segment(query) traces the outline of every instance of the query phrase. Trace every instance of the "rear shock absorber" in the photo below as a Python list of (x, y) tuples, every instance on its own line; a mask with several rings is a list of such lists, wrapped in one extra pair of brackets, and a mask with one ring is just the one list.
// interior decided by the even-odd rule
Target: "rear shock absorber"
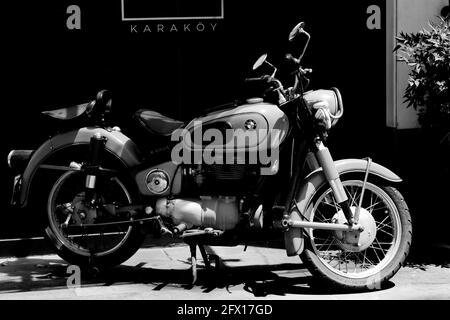
[(97, 177), (101, 163), (106, 142), (107, 139), (100, 134), (101, 133), (97, 133), (91, 137), (90, 142), (89, 153), (88, 157), (88, 162), (85, 168), (86, 175), (85, 188), (85, 198), (86, 202), (92, 202), (94, 199), (95, 190)]

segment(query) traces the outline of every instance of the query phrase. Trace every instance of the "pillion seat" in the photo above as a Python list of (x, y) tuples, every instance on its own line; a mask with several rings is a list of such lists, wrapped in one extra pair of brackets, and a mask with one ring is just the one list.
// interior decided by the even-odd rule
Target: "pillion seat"
[(140, 109), (135, 114), (135, 118), (140, 125), (149, 132), (156, 135), (163, 136), (169, 136), (177, 129), (182, 128), (185, 124), (184, 122), (167, 117), (155, 111), (146, 109)]
[(83, 115), (90, 116), (97, 113), (103, 114), (107, 114), (111, 111), (112, 99), (110, 90), (102, 90), (97, 93), (95, 100), (85, 103), (81, 104), (71, 107), (54, 110), (40, 112), (47, 118), (60, 120), (64, 121), (77, 119), (82, 117)]
[(93, 105), (94, 102), (88, 102), (90, 103), (81, 104), (76, 106), (54, 110), (41, 112), (43, 115), (53, 119), (64, 120), (71, 120), (79, 117), (84, 114), (89, 110), (92, 109)]

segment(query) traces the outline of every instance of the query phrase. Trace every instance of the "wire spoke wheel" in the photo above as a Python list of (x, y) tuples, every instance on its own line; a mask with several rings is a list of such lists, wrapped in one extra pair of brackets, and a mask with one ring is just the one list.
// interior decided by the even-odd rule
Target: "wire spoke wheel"
[(133, 227), (125, 224), (115, 224), (110, 222), (130, 221), (131, 217), (114, 215), (103, 208), (107, 205), (126, 205), (131, 203), (131, 195), (123, 183), (116, 177), (97, 177), (96, 190), (94, 197), (95, 203), (88, 203), (85, 199), (85, 175), (81, 172), (72, 171), (64, 174), (57, 180), (52, 189), (48, 201), (47, 213), (49, 226), (55, 237), (62, 243), (64, 247), (77, 256), (92, 257), (99, 257), (111, 255), (125, 244), (133, 231)]
[[(363, 232), (319, 230), (307, 229), (309, 245), (302, 256), (312, 268), (312, 273), (318, 273), (324, 278), (342, 287), (353, 288), (369, 288), (372, 283), (379, 285), (392, 276), (399, 269), (405, 258), (411, 242), (411, 224), (409, 212), (405, 203), (399, 192), (390, 187), (380, 187), (368, 181), (362, 201), (359, 224), (364, 228)], [(347, 223), (342, 210), (336, 201), (331, 188), (323, 188), (315, 196), (306, 213), (306, 217), (309, 221), (324, 223)], [(351, 210), (355, 213), (361, 199), (363, 182), (359, 180), (343, 180), (343, 185), (348, 197)]]

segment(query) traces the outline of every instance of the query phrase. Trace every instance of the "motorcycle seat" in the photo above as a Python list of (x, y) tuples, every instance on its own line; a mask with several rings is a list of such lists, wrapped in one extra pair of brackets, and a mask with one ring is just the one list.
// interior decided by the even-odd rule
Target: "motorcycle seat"
[(175, 130), (183, 127), (186, 123), (165, 116), (155, 111), (146, 109), (142, 109), (135, 112), (135, 117), (140, 125), (148, 131), (153, 134), (163, 136), (170, 136)]
[(49, 111), (44, 111), (40, 113), (51, 118), (61, 120), (71, 120), (77, 118), (86, 113), (87, 110), (92, 108), (92, 106), (93, 102), (89, 102), (71, 107), (58, 109)]
[(111, 111), (111, 105), (112, 101), (111, 96), (111, 92), (108, 90), (102, 90), (97, 93), (95, 100), (85, 103), (81, 104), (71, 107), (58, 109), (49, 111), (44, 111), (40, 113), (45, 116), (49, 117), (53, 119), (62, 120), (72, 120), (80, 117), (85, 114), (90, 114), (94, 112), (94, 109), (98, 110), (104, 113)]

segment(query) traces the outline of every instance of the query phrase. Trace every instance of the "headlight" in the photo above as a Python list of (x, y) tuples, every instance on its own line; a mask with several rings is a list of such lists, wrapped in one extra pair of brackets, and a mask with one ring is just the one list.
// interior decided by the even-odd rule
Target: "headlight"
[(324, 106), (322, 107), (318, 107), (318, 104), (317, 104), (313, 107), (317, 109), (316, 113), (315, 114), (315, 118), (323, 123), (324, 127), (328, 130), (331, 129), (332, 125), (333, 125), (329, 110), (328, 109), (328, 108)]
[(335, 125), (343, 115), (343, 107), (341, 95), (337, 88), (333, 88), (330, 90), (320, 90), (312, 91), (306, 94), (305, 94), (304, 98), (308, 105), (312, 110), (316, 110), (315, 117), (319, 120), (323, 121), (326, 128), (329, 129)]

